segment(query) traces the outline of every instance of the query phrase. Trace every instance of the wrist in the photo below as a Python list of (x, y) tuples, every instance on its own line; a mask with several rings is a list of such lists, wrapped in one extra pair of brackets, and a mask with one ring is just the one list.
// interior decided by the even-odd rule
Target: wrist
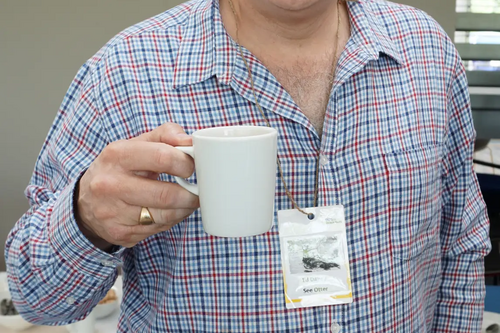
[(115, 246), (98, 236), (84, 224), (82, 220), (75, 216), (77, 223), (78, 226), (83, 235), (95, 246), (101, 250), (109, 253), (112, 249)]
[(83, 235), (95, 246), (101, 250), (106, 251), (104, 252), (109, 252), (113, 249), (114, 245), (108, 242), (102, 238), (97, 235), (85, 222), (80, 213), (79, 200), (80, 194), (79, 196), (80, 183), (80, 179), (76, 185), (74, 192), (73, 205), (74, 216), (78, 226)]

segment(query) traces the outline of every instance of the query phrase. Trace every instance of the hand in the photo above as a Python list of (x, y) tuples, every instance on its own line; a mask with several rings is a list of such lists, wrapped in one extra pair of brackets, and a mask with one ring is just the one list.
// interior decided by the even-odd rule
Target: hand
[[(149, 132), (132, 139), (113, 142), (107, 146), (90, 166), (80, 180), (77, 193), (77, 205), (75, 214), (81, 230), (95, 245), (104, 250), (114, 245), (131, 247), (153, 234), (168, 230), (191, 214), (199, 207), (198, 197), (187, 191), (177, 184), (157, 180), (159, 172), (186, 178), (194, 172), (194, 163), (191, 157), (173, 147), (192, 145), (192, 140), (178, 124), (167, 123)], [(148, 207), (156, 223), (151, 225), (139, 225), (138, 220), (142, 206)]]

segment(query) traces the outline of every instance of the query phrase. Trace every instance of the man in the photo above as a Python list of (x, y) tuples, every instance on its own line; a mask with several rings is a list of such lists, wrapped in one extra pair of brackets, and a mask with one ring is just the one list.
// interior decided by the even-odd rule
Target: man
[[(119, 34), (84, 65), (71, 85), (42, 150), (27, 194), (32, 207), (18, 222), (7, 240), (6, 253), (10, 284), (17, 309), (26, 318), (38, 324), (62, 324), (84, 318), (113, 284), (119, 267), (123, 262), (124, 294), (118, 332), (480, 332), (484, 296), (483, 259), (489, 249), (487, 215), (471, 165), (474, 134), (464, 69), (454, 46), (436, 22), (413, 8), (381, 1), (337, 2), (329, 0), (219, 0), (194, 0), (141, 23)], [(191, 159), (172, 147), (191, 144), (189, 133), (202, 128), (231, 125), (266, 125), (259, 108), (279, 134), (278, 148), (285, 181), (299, 207), (312, 206), (316, 182), (319, 206), (345, 205), (353, 303), (286, 310), (277, 225), (264, 235), (238, 239), (212, 237), (203, 232), (197, 198), (173, 183), (173, 176), (189, 177), (195, 168)], [(277, 182), (275, 211), (292, 208), (281, 181)], [(139, 226), (139, 215), (146, 209), (156, 224)]]

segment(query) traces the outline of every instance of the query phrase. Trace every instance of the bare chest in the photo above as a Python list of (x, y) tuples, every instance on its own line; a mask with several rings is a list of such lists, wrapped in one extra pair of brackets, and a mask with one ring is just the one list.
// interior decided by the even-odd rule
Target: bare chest
[(320, 136), (322, 136), (324, 119), (327, 106), (332, 85), (332, 70), (331, 61), (322, 61), (306, 68), (306, 66), (294, 66), (290, 67), (274, 66), (270, 66), (269, 69), (296, 103), (300, 109), (313, 125)]

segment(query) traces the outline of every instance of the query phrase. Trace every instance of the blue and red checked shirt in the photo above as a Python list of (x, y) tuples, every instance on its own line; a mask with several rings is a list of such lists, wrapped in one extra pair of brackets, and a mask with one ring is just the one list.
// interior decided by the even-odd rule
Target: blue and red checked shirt
[[(83, 318), (105, 294), (117, 277), (117, 266), (123, 263), (124, 293), (118, 332), (329, 332), (331, 327), (341, 327), (342, 332), (480, 332), (484, 299), (483, 258), (489, 250), (487, 214), (472, 167), (474, 134), (466, 77), (456, 49), (437, 23), (419, 10), (379, 0), (348, 2), (352, 34), (339, 61), (326, 113), (322, 138), (273, 75), (246, 49), (243, 55), (250, 63), (258, 99), (273, 127), (279, 131), (279, 154), (287, 184), (300, 206), (312, 206), (317, 158), (319, 153), (319, 205), (345, 204), (354, 303), (350, 304), (286, 310), (277, 222), (267, 234), (239, 239), (215, 238), (204, 233), (199, 210), (167, 232), (154, 235), (135, 246), (109, 255), (93, 247), (77, 228), (73, 208), (73, 194), (76, 181), (109, 142), (137, 136), (170, 121), (180, 124), (188, 133), (207, 127), (233, 125), (266, 125), (253, 100), (248, 73), (235, 45), (223, 27), (217, 1), (193, 0), (121, 32), (83, 66), (72, 83), (42, 149), (26, 193), (32, 207), (14, 226), (5, 249), (11, 289), (18, 311), (30, 321), (42, 324), (63, 324)], [(275, 205), (276, 210), (292, 208), (278, 176)]]

